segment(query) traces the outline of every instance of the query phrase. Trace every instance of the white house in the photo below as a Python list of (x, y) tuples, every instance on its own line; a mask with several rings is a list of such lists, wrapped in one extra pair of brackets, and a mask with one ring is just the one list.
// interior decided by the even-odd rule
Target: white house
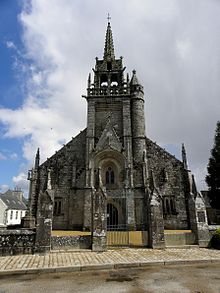
[(6, 227), (12, 225), (20, 225), (21, 223), (21, 218), (24, 217), (27, 209), (26, 203), (24, 197), (23, 199), (23, 194), (21, 190), (9, 190), (3, 194), (0, 194), (0, 227)]

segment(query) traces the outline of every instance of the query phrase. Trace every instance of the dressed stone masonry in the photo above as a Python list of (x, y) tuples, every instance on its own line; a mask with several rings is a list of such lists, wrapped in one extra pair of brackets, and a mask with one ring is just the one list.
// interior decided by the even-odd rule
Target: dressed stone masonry
[(92, 236), (91, 247), (95, 250), (106, 250), (106, 230), (137, 230), (148, 231), (149, 246), (162, 249), (165, 245), (164, 229), (190, 229), (195, 233), (198, 244), (205, 245), (208, 240), (208, 229), (205, 209), (202, 205), (203, 200), (196, 190), (195, 183), (187, 166), (186, 154), (184, 146), (182, 150), (183, 160), (182, 162), (177, 159), (148, 138), (145, 131), (144, 90), (138, 79), (134, 69), (130, 80), (129, 74), (125, 75), (125, 69), (122, 56), (118, 60), (115, 56), (111, 26), (108, 21), (106, 34), (103, 59), (96, 58), (96, 63), (93, 69), (93, 76), (89, 73), (87, 93), (84, 97), (87, 101), (87, 127), (51, 157), (40, 165), (40, 155), (38, 150), (34, 166), (29, 175), (30, 185), (29, 212), (24, 222), (25, 226), (36, 227), (36, 252), (50, 249), (50, 237), (51, 229), (58, 230), (72, 230), (91, 231)]

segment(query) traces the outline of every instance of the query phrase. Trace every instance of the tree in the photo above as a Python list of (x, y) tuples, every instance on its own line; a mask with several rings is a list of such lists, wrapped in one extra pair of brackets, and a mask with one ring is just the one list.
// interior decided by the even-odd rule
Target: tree
[(207, 168), (208, 174), (206, 177), (206, 181), (209, 188), (208, 191), (208, 196), (210, 200), (210, 203), (213, 208), (220, 209), (220, 121), (218, 121), (217, 124), (214, 140), (214, 145), (212, 150), (211, 151), (211, 156), (209, 160), (208, 166)]

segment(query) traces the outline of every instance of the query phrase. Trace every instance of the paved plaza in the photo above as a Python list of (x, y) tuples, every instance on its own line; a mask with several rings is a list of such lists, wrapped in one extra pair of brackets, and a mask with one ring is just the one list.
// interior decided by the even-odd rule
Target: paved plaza
[(129, 248), (127, 249), (114, 249), (99, 253), (90, 251), (54, 251), (47, 254), (6, 256), (0, 257), (0, 275), (15, 274), (54, 272), (82, 271), (91, 270), (99, 270), (124, 268), (135, 267), (142, 267), (152, 265), (159, 265), (163, 266), (174, 264), (220, 263), (220, 250), (207, 249), (203, 248), (173, 249), (156, 250), (150, 249), (133, 249)]

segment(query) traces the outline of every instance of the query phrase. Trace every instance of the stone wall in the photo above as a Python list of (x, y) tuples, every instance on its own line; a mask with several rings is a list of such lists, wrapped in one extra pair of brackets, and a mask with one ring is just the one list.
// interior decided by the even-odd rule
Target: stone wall
[(21, 229), (17, 230), (4, 230), (0, 229), (0, 256), (8, 255), (25, 254), (30, 254), (34, 253), (35, 237), (35, 232), (32, 230), (25, 230)]
[(187, 193), (189, 193), (187, 181), (187, 174), (183, 167), (182, 162), (177, 159), (149, 139), (146, 140), (148, 163), (149, 168), (153, 171), (154, 178), (154, 182), (155, 186), (164, 199), (162, 200), (166, 203), (167, 198), (169, 202), (172, 198), (173, 203), (173, 207), (172, 212), (170, 206), (170, 211), (165, 208), (163, 209), (165, 229), (187, 229), (189, 226), (187, 213), (188, 205), (186, 201)]
[(85, 155), (86, 131), (83, 131), (74, 138), (61, 149), (43, 163), (39, 168), (38, 189), (38, 198), (40, 192), (46, 190), (48, 182), (48, 172), (51, 168), (51, 187), (54, 192), (54, 201), (61, 202), (61, 209), (57, 208), (57, 212), (53, 216), (53, 229), (81, 229), (83, 225), (83, 215), (84, 191), (86, 174), (85, 173)]
[(91, 235), (83, 235), (85, 236), (80, 235), (78, 236), (52, 236), (51, 241), (51, 248), (55, 250), (76, 249), (91, 249)]

